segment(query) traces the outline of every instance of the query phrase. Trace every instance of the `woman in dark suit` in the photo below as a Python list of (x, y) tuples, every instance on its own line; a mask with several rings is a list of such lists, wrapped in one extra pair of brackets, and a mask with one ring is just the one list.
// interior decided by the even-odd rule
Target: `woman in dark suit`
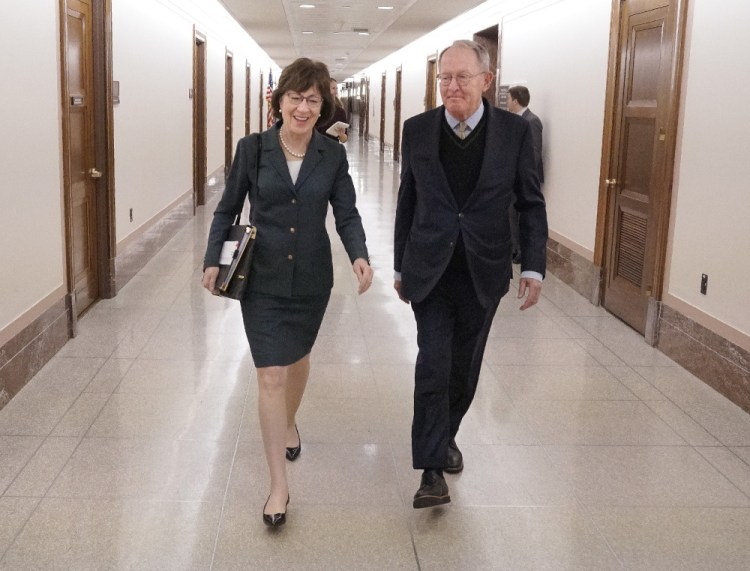
[(301, 442), (295, 420), (309, 374), (311, 352), (329, 300), (333, 282), (333, 268), (330, 242), (325, 223), (329, 203), (332, 208), (338, 233), (346, 250), (359, 283), (358, 293), (363, 293), (371, 286), (373, 271), (369, 265), (364, 230), (355, 204), (356, 196), (344, 147), (316, 132), (315, 125), (333, 115), (334, 104), (329, 87), (329, 72), (324, 64), (300, 57), (284, 69), (271, 101), (272, 110), (279, 121), (267, 131), (240, 139), (223, 195), (214, 213), (204, 264), (203, 286), (215, 294), (221, 248), (229, 227), (248, 196), (257, 195), (253, 209), (257, 235), (248, 292), (241, 302), (243, 320), (258, 378), (260, 424), (271, 483), (270, 495), (263, 509), (263, 521), (275, 527), (285, 523), (289, 495), (285, 459), (295, 460), (301, 452)]

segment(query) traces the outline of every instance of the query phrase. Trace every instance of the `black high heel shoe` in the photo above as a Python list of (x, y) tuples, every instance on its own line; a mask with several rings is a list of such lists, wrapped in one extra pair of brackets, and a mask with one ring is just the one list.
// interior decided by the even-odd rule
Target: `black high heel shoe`
[[(263, 520), (265, 524), (271, 527), (280, 527), (286, 523), (286, 512), (273, 514), (266, 514), (265, 509), (270, 499), (270, 494), (269, 497), (264, 505), (263, 512)], [(288, 496), (286, 504), (288, 507), (289, 500), (289, 496)]]
[(299, 444), (295, 447), (286, 447), (286, 459), (290, 461), (295, 461), (299, 456), (301, 452), (301, 440), (298, 429), (295, 423), (295, 429), (297, 433)]

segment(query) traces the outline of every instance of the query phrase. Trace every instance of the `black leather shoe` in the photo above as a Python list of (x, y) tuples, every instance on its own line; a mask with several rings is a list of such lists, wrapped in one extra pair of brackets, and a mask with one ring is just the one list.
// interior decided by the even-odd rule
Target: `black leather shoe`
[(441, 471), (440, 470), (428, 469), (422, 475), (420, 487), (414, 496), (413, 505), (415, 509), (437, 506), (450, 502), (449, 490)]
[(456, 444), (455, 439), (452, 438), (449, 443), (448, 454), (448, 465), (444, 469), (445, 472), (453, 474), (461, 472), (463, 469), (463, 459), (462, 454)]
[(299, 456), (301, 452), (301, 441), (298, 429), (295, 423), (295, 429), (297, 433), (299, 444), (295, 447), (286, 447), (286, 459), (290, 461), (296, 460)]
[[(270, 494), (265, 505), (264, 503), (263, 514), (263, 520), (266, 525), (273, 527), (278, 527), (284, 525), (286, 522), (286, 512), (273, 514), (265, 514), (265, 508), (267, 504), (270, 499)], [(289, 495), (286, 502), (287, 506), (289, 502)]]

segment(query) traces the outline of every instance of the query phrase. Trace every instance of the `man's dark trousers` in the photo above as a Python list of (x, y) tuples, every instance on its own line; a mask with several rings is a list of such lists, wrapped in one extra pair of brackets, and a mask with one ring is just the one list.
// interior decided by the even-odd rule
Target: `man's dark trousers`
[(449, 267), (433, 289), (423, 301), (411, 304), (417, 324), (419, 353), (417, 357), (415, 371), (414, 413), (412, 429), (412, 443), (413, 465), (414, 469), (441, 468), (446, 467), (449, 440), (455, 437), (462, 419), (468, 410), (475, 394), (486, 343), (499, 300), (490, 307), (481, 307), (468, 272), (454, 271)]

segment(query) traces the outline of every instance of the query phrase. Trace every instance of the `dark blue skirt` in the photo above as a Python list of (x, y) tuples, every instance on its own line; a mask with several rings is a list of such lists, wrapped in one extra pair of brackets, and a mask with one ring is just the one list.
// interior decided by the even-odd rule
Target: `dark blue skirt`
[(252, 292), (241, 303), (244, 326), (255, 367), (286, 366), (294, 364), (310, 352), (317, 337), (330, 297), (330, 292), (320, 295), (283, 297)]

